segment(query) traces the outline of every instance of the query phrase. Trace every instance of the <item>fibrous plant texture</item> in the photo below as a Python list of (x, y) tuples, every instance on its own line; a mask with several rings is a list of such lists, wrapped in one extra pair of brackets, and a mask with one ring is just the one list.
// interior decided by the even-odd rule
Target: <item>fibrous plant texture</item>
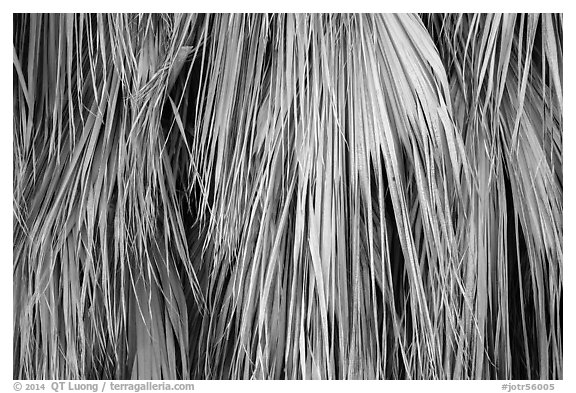
[(562, 15), (538, 14), (353, 14), (240, 14), (228, 15), (30, 14), (13, 16), (13, 321), (14, 379), (54, 379), (555, 379), (562, 378)]

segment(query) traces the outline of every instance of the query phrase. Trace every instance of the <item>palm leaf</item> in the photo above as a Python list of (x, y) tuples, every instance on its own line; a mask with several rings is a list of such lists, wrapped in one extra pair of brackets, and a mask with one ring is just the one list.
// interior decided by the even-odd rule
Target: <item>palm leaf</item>
[(173, 379), (375, 379), (562, 378), (562, 15), (396, 14), (36, 15), (14, 16), (14, 378), (31, 379), (122, 378)]

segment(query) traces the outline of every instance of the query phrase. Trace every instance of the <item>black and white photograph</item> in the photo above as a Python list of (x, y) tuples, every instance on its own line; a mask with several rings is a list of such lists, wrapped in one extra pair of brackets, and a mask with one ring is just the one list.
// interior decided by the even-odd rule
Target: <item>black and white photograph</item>
[[(9, 390), (80, 391), (95, 387), (100, 391), (137, 389), (114, 381), (150, 381), (138, 390), (211, 391), (205, 380), (334, 380), (411, 381), (498, 380), (484, 391), (551, 390), (564, 379), (564, 259), (563, 179), (564, 13), (403, 13), (381, 12), (360, 13), (316, 12), (294, 13), (230, 12), (206, 13), (13, 13), (12, 18), (12, 132), (6, 148), (12, 148), (12, 347)], [(526, 381), (527, 387), (515, 387), (515, 381)], [(193, 3), (179, 8), (196, 10)]]

